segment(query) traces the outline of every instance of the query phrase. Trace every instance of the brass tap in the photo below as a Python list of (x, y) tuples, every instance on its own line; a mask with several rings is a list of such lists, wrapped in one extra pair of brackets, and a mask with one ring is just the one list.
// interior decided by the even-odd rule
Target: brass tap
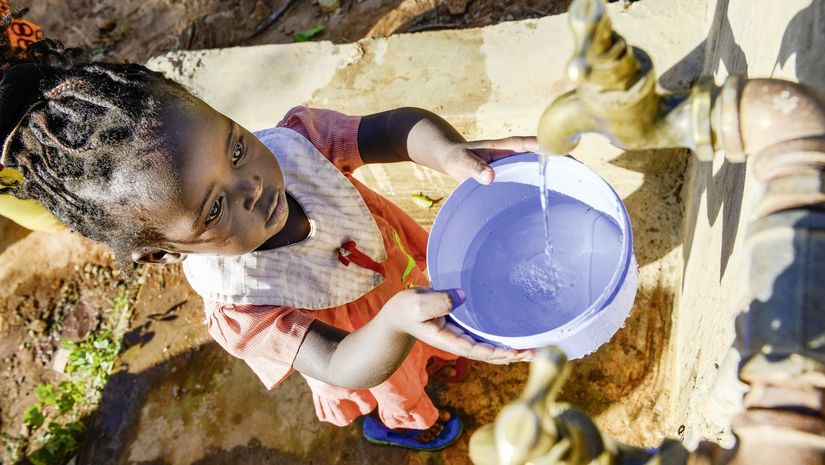
[[(612, 28), (603, 0), (574, 0), (569, 9), (570, 21), (575, 39), (575, 52), (568, 66), (568, 77), (577, 85), (575, 89), (560, 96), (546, 109), (539, 122), (538, 139), (544, 150), (554, 154), (566, 154), (577, 145), (582, 134), (588, 132), (601, 133), (619, 147), (633, 150), (683, 147), (692, 149), (701, 161), (713, 160), (714, 153), (721, 152), (729, 162), (743, 162), (748, 155), (752, 158), (757, 181), (766, 184), (779, 175), (786, 177), (790, 169), (798, 176), (807, 176), (803, 183), (815, 183), (825, 162), (821, 153), (825, 144), (825, 98), (817, 90), (801, 84), (775, 79), (747, 79), (731, 75), (722, 86), (715, 86), (710, 77), (701, 77), (686, 95), (659, 93), (652, 63), (643, 51), (632, 47)], [(772, 196), (761, 199), (755, 213), (759, 217), (780, 210), (825, 202), (825, 189), (801, 190), (780, 182), (773, 182), (769, 189)]]
[(566, 154), (576, 146), (582, 134), (588, 132), (600, 133), (622, 148), (635, 149), (686, 147), (693, 149), (701, 159), (711, 159), (713, 155), (710, 125), (711, 82), (703, 79), (688, 95), (660, 94), (657, 89), (657, 79), (651, 60), (643, 51), (632, 47), (613, 29), (602, 0), (576, 0), (570, 5), (569, 16), (575, 40), (574, 54), (567, 68), (568, 78), (576, 85), (576, 89), (560, 96), (546, 109), (539, 122), (538, 141), (544, 149), (553, 154)]
[(503, 408), (494, 423), (483, 426), (474, 432), (469, 443), (469, 455), (474, 465), (752, 465), (767, 464), (822, 465), (825, 455), (825, 380), (821, 373), (792, 376), (782, 373), (768, 382), (759, 383), (745, 398), (746, 411), (737, 416), (733, 427), (738, 439), (737, 447), (727, 450), (704, 440), (695, 451), (689, 451), (676, 439), (665, 439), (657, 448), (645, 449), (623, 444), (603, 434), (586, 414), (570, 405), (556, 402), (556, 396), (562, 387), (569, 371), (564, 353), (555, 346), (540, 349), (531, 365), (529, 377), (522, 396)]
[(531, 364), (530, 373), (524, 392), (517, 400), (503, 408), (493, 424), (483, 426), (472, 435), (469, 445), (470, 458), (475, 465), (614, 465), (649, 464), (686, 465), (688, 451), (676, 440), (666, 440), (655, 452), (624, 445), (602, 434), (594, 423), (586, 414), (570, 405), (556, 402), (556, 397), (567, 377), (569, 370), (565, 354), (557, 347), (548, 347), (540, 350)]

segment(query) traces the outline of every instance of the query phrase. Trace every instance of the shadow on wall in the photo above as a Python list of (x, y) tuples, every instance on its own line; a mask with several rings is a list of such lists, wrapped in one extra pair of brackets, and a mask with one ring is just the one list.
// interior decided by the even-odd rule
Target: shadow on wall
[[(695, 169), (687, 195), (688, 199), (685, 211), (685, 234), (683, 246), (683, 285), (685, 280), (684, 272), (689, 262), (703, 198), (706, 197), (707, 222), (713, 228), (722, 212), (722, 237), (720, 255), (719, 281), (721, 282), (726, 272), (738, 233), (746, 174), (746, 165), (742, 163), (731, 163), (725, 160), (715, 174), (712, 162), (705, 162), (694, 159)], [(697, 47), (703, 49), (705, 54), (703, 75), (718, 75), (721, 65), (730, 74), (738, 74), (748, 78), (748, 65), (747, 58), (741, 46), (736, 42), (728, 16), (730, 0), (720, 0), (717, 4), (707, 39)], [(713, 62), (715, 55), (706, 49), (711, 45), (718, 53), (719, 59)]]
[(812, 0), (810, 5), (796, 14), (789, 23), (783, 37), (775, 68), (779, 66), (784, 67), (788, 66), (789, 60), (794, 59), (796, 76), (799, 82), (808, 84), (821, 90), (825, 89), (825, 55), (822, 51), (822, 47), (814, 45), (821, 44), (825, 34), (825, 0)]
[(659, 260), (682, 243), (684, 199), (683, 195), (685, 175), (692, 152), (684, 149), (669, 149), (650, 151), (627, 151), (610, 161), (610, 164), (644, 175), (641, 186), (627, 197), (623, 201), (632, 219), (635, 255), (640, 267)]
[[(683, 253), (684, 264), (686, 268), (690, 256), (703, 194), (707, 197), (707, 221), (713, 227), (722, 211), (722, 240), (720, 254), (720, 282), (725, 275), (738, 233), (746, 174), (746, 163), (731, 163), (725, 160), (715, 174), (711, 162), (696, 162), (696, 167), (685, 215), (687, 220)], [(788, 66), (789, 60), (794, 59), (795, 71), (799, 82), (811, 85), (821, 90), (825, 88), (825, 54), (821, 53), (821, 47), (813, 46), (825, 39), (825, 1), (813, 0), (809, 6), (796, 14), (786, 27), (774, 68)], [(716, 54), (708, 53), (705, 62), (703, 75), (718, 75), (722, 66), (728, 73), (749, 77), (749, 66), (745, 52), (734, 36), (728, 16), (730, 0), (720, 0), (717, 4), (708, 37), (701, 47), (712, 46)]]
[[(625, 152), (611, 162), (617, 166), (644, 174), (643, 185), (624, 200), (634, 218), (634, 231), (638, 263), (642, 266), (660, 259), (674, 248), (683, 244), (683, 261), (685, 267), (689, 259), (703, 195), (707, 197), (707, 221), (714, 226), (721, 212), (723, 221), (719, 281), (724, 276), (737, 236), (745, 178), (745, 165), (725, 162), (714, 174), (711, 162), (699, 162), (685, 150), (658, 150), (653, 151)], [(728, 71), (747, 75), (748, 64), (743, 49), (736, 43), (727, 14), (730, 0), (719, 0), (708, 36), (680, 61), (660, 75), (659, 84), (670, 93), (687, 93), (698, 76), (697, 70), (705, 70), (701, 74), (715, 73), (722, 62)], [(708, 43), (715, 44), (726, 44), (724, 50), (729, 50), (717, 64), (709, 66), (707, 52)], [(698, 164), (686, 192), (684, 184), (689, 167), (688, 162)]]

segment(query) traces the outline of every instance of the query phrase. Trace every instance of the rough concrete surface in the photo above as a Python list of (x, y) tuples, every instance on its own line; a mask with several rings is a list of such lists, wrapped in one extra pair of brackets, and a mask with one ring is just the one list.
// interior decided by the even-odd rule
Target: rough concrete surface
[[(684, 438), (690, 446), (704, 436), (730, 443), (733, 439), (726, 430), (727, 420), (740, 407), (730, 403), (727, 399), (736, 398), (741, 387), (731, 382), (715, 382), (721, 366), (729, 371), (720, 375), (721, 379), (734, 379), (735, 363), (725, 363), (725, 357), (734, 338), (733, 318), (748, 305), (743, 299), (747, 286), (747, 260), (743, 248), (751, 202), (759, 189), (748, 175), (747, 164), (733, 164), (718, 157), (713, 163), (691, 160), (687, 179), (684, 240), (682, 249), (683, 275), (674, 333), (679, 346), (675, 383), (683, 387), (674, 398), (671, 410), (683, 419), (685, 426)], [(794, 0), (785, 2), (732, 0), (709, 1), (703, 74), (713, 76), (720, 85), (729, 74), (790, 79), (825, 90), (825, 77), (823, 73), (825, 1), (817, 0)]]
[[(172, 54), (150, 61), (150, 65), (181, 80), (209, 103), (253, 130), (272, 125), (292, 106), (300, 104), (330, 108), (353, 114), (365, 114), (410, 104), (439, 112), (471, 140), (533, 133), (539, 116), (551, 99), (568, 89), (563, 66), (573, 46), (565, 15), (471, 30), (402, 35), (345, 45), (313, 44), (243, 48)], [(297, 376), (270, 392), (264, 391), (250, 370), (208, 341), (197, 321), (200, 317), (198, 303), (178, 276), (163, 272), (165, 287), (149, 290), (159, 275), (147, 281), (146, 293), (157, 292), (157, 300), (139, 310), (135, 325), (150, 323), (146, 330), (155, 334), (140, 351), (125, 353), (129, 369), (111, 388), (135, 391), (119, 420), (108, 421), (104, 413), (99, 426), (114, 448), (94, 450), (95, 463), (189, 464), (234, 463), (247, 460), (262, 463), (468, 463), (467, 441), (474, 428), (493, 420), (497, 411), (520, 392), (527, 366), (478, 366), (463, 386), (434, 386), (436, 399), (459, 409), (468, 431), (458, 445), (433, 455), (367, 445), (359, 437), (358, 426), (339, 428), (320, 424), (314, 417), (308, 390)], [(636, 255), (641, 266), (638, 297), (629, 321), (611, 341), (590, 357), (574, 363), (574, 375), (562, 397), (587, 409), (614, 435), (633, 444), (655, 445), (664, 434), (675, 433), (679, 422), (669, 414), (673, 375), (672, 313), (681, 277), (680, 252), (684, 174), (688, 158), (684, 150), (661, 153), (623, 153), (595, 136), (587, 139), (574, 154), (606, 178), (626, 201), (634, 223)], [(613, 9), (617, 28), (650, 53), (669, 85), (684, 86), (699, 70), (701, 59), (680, 60), (701, 43), (706, 14), (703, 6), (669, 8), (667, 1), (639, 2), (626, 12)], [(456, 183), (427, 169), (403, 164), (365, 167), (356, 175), (411, 213), (420, 222), (429, 227), (438, 207), (426, 211), (412, 204), (408, 195), (422, 191), (435, 198), (447, 196)], [(140, 314), (177, 305), (175, 321), (142, 321)], [(189, 322), (201, 329), (198, 335), (189, 328)], [(179, 337), (187, 327), (188, 343)]]
[[(733, 336), (732, 317), (739, 309), (744, 263), (740, 248), (752, 189), (744, 167), (723, 162), (699, 163), (684, 151), (622, 152), (595, 135), (586, 138), (573, 154), (609, 181), (624, 200), (631, 215), (640, 274), (638, 295), (631, 316), (614, 338), (594, 354), (574, 363), (574, 374), (561, 397), (589, 411), (610, 434), (628, 443), (655, 446), (664, 435), (681, 438), (690, 444), (700, 437), (724, 439), (711, 386)], [(209, 341), (202, 323), (200, 302), (175, 268), (154, 269), (147, 274), (120, 371), (110, 382), (93, 432), (99, 439), (82, 454), (80, 463), (160, 465), (338, 463), (466, 464), (469, 432), (494, 418), (497, 411), (520, 392), (528, 366), (497, 367), (476, 365), (470, 379), (460, 386), (433, 385), (435, 399), (458, 408), (468, 431), (456, 446), (432, 455), (369, 445), (360, 439), (358, 425), (341, 429), (316, 421), (308, 390), (297, 376), (270, 392), (265, 391), (249, 369)], [(533, 133), (541, 112), (553, 98), (571, 87), (564, 79), (564, 66), (573, 46), (565, 15), (471, 30), (410, 34), (343, 45), (322, 43), (253, 47), (169, 54), (149, 63), (183, 82), (212, 105), (252, 130), (270, 126), (292, 105), (307, 104), (361, 115), (404, 105), (422, 106), (442, 114), (472, 140)], [(615, 29), (651, 55), (665, 89), (685, 88), (702, 71), (720, 78), (733, 71), (797, 78), (822, 88), (822, 42), (809, 43), (822, 22), (824, 2), (799, 0), (786, 2), (723, 0), (685, 2), (641, 0), (622, 12), (618, 3), (610, 6)], [(438, 209), (417, 208), (408, 197), (422, 191), (435, 198), (447, 196), (456, 183), (427, 169), (403, 164), (362, 168), (357, 175), (429, 227)], [(41, 240), (32, 234), (21, 241)]]

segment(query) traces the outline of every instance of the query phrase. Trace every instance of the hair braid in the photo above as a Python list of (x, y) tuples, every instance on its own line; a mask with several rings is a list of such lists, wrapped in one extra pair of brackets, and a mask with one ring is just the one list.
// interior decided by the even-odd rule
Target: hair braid
[(0, 60), (5, 60), (5, 74), (0, 87), (16, 85), (11, 78), (12, 65), (22, 62), (34, 64), (31, 79), (39, 79), (26, 103), (8, 111), (18, 119), (4, 114), (7, 101), (0, 101), (0, 121), (16, 121), (9, 133), (0, 134), (6, 148), (4, 164), (20, 173), (24, 181), (18, 183), (0, 175), (0, 191), (24, 199), (35, 199), (71, 228), (90, 238), (107, 244), (112, 248), (120, 265), (129, 268), (131, 251), (141, 247), (158, 247), (164, 239), (134, 198), (145, 199), (157, 194), (159, 184), (172, 192), (177, 188), (164, 136), (161, 132), (161, 110), (170, 105), (189, 102), (189, 94), (178, 84), (142, 66), (131, 64), (94, 63), (73, 65), (69, 55), (59, 42), (46, 39), (32, 45), (24, 52), (0, 43)]

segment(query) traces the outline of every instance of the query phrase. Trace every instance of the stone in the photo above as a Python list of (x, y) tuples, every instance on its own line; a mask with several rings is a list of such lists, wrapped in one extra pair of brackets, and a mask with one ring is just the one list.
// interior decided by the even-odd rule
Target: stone
[(451, 15), (459, 15), (464, 14), (466, 10), (470, 0), (443, 0), (443, 2), (446, 6)]
[(52, 362), (52, 369), (59, 373), (64, 373), (69, 359), (69, 351), (61, 346), (54, 355)]

